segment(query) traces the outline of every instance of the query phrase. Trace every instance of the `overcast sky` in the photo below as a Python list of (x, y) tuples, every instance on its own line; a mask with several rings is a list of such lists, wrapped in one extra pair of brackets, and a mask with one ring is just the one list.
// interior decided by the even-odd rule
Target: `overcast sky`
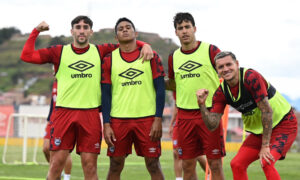
[(76, 15), (89, 15), (94, 22), (94, 31), (104, 28), (112, 28), (119, 17), (127, 17), (133, 21), (138, 31), (158, 33), (161, 37), (172, 38), (179, 46), (179, 42), (175, 34), (172, 20), (176, 12), (190, 12), (195, 18), (197, 30), (196, 36), (198, 40), (205, 41), (217, 46), (222, 50), (229, 50), (235, 53), (242, 66), (257, 70), (281, 92), (288, 95), (291, 99), (300, 98), (300, 14), (299, 10), (300, 4), (300, 0), (253, 0), (249, 1), (239, 0), (167, 0), (110, 0), (25, 0), (0, 0), (0, 14), (1, 19), (0, 28), (13, 26), (19, 29), (24, 33), (28, 33), (44, 19), (50, 26), (50, 31), (45, 33), (53, 36), (62, 35), (70, 35), (71, 21)]

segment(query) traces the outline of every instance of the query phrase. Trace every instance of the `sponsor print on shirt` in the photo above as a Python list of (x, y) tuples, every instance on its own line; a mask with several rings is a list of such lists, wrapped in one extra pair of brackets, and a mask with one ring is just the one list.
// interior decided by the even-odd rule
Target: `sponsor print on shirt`
[(90, 73), (82, 73), (85, 71), (89, 69), (94, 67), (94, 65), (88, 62), (81, 60), (80, 60), (76, 62), (68, 66), (68, 67), (77, 71), (82, 72), (78, 74), (71, 74), (71, 78), (92, 78), (92, 74)]
[(138, 85), (141, 85), (142, 83), (142, 81), (133, 81), (133, 79), (139, 76), (144, 73), (144, 72), (137, 69), (131, 68), (130, 68), (125, 71), (119, 74), (119, 76), (123, 77), (124, 78), (129, 79), (132, 81), (124, 82), (123, 81), (122, 86)]
[(202, 66), (202, 64), (200, 64), (191, 60), (188, 61), (180, 66), (178, 69), (188, 72), (189, 72), (189, 74), (184, 74), (180, 75), (181, 77), (181, 79), (190, 78), (196, 77), (200, 77), (200, 74), (198, 73), (190, 73), (192, 71)]

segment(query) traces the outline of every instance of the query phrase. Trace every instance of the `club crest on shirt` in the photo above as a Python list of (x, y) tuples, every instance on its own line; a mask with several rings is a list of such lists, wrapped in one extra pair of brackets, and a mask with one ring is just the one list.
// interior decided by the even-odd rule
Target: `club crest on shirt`
[(112, 153), (116, 152), (115, 151), (115, 147), (114, 146), (110, 146), (112, 147), (109, 147), (109, 151)]
[(178, 148), (177, 150), (179, 155), (182, 155), (182, 148)]
[(54, 144), (57, 146), (59, 146), (61, 143), (61, 139), (59, 138), (55, 138), (54, 140)]

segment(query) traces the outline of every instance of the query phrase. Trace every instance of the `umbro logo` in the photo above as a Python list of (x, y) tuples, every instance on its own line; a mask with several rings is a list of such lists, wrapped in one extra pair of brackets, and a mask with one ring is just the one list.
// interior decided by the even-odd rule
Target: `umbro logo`
[(68, 66), (70, 68), (78, 71), (83, 72), (93, 67), (94, 67), (94, 65), (88, 62), (81, 60), (80, 61), (76, 61), (78, 62), (72, 64)]
[(124, 78), (130, 79), (131, 80), (139, 76), (145, 72), (142, 72), (142, 71), (132, 68), (130, 68), (125, 71), (119, 74), (119, 76), (120, 76)]
[(198, 68), (202, 66), (202, 65), (196, 62), (190, 60), (180, 66), (179, 69), (189, 72), (193, 71), (193, 70)]

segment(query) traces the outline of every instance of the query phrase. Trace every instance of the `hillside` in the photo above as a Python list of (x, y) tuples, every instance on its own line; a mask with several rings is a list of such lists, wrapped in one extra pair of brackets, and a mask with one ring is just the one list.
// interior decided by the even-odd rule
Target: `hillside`
[[(25, 95), (32, 94), (40, 94), (49, 96), (51, 87), (52, 77), (52, 69), (50, 64), (40, 65), (36, 65), (25, 63), (19, 59), (23, 46), (25, 42), (28, 37), (28, 34), (23, 35), (16, 31), (16, 33), (9, 39), (1, 43), (0, 46), (0, 93), (15, 90), (24, 91)], [(161, 57), (166, 72), (167, 70), (167, 60), (169, 53), (173, 50), (177, 48), (177, 46), (171, 39), (167, 39), (161, 38), (158, 34), (141, 32), (140, 31), (138, 39), (151, 44), (153, 50), (157, 51)], [(57, 44), (66, 44), (72, 42), (72, 38), (70, 35), (69, 37), (61, 36), (52, 37), (48, 35), (40, 35), (36, 43), (36, 49), (47, 47)], [(108, 43), (108, 42), (117, 43), (114, 39), (114, 33), (113, 29), (103, 29), (98, 32), (94, 32), (94, 34), (91, 40), (91, 43), (97, 44)]]

